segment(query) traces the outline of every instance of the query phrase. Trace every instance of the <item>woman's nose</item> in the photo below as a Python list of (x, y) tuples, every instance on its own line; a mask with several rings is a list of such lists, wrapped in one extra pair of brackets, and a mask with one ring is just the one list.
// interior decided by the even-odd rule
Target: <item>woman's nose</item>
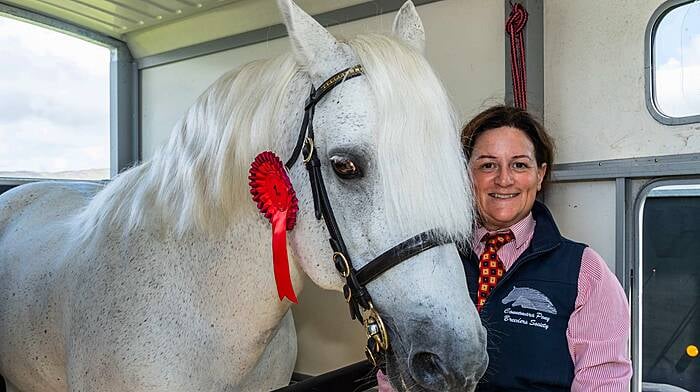
[(500, 186), (505, 187), (512, 185), (514, 182), (511, 170), (507, 167), (499, 169), (496, 179), (496, 184)]

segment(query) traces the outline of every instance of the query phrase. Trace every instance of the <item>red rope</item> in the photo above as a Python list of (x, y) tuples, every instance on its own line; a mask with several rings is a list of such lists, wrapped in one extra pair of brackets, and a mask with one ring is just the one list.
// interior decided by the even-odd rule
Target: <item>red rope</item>
[(511, 72), (513, 85), (514, 105), (519, 108), (527, 109), (527, 88), (524, 40), (524, 30), (528, 16), (527, 12), (523, 6), (519, 3), (515, 3), (512, 7), (509, 17), (506, 22), (506, 31), (510, 37)]

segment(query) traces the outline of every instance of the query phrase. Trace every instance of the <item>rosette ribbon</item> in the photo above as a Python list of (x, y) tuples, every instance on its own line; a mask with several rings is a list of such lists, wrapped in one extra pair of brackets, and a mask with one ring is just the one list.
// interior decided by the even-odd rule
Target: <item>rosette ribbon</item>
[(298, 210), (298, 201), (285, 167), (279, 157), (270, 151), (264, 151), (256, 156), (250, 167), (249, 176), (250, 193), (259, 210), (272, 223), (272, 243), (274, 275), (280, 300), (287, 298), (294, 303), (298, 303), (291, 281), (287, 249), (286, 231), (294, 229)]

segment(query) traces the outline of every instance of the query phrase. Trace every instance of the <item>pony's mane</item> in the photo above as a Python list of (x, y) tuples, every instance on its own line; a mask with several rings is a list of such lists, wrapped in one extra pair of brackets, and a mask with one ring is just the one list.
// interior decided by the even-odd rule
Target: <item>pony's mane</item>
[[(311, 82), (289, 54), (272, 59), (254, 62), (224, 75), (204, 92), (176, 125), (167, 144), (160, 148), (150, 161), (120, 174), (104, 188), (73, 221), (80, 237), (86, 239), (111, 227), (118, 227), (127, 232), (147, 224), (169, 229), (180, 235), (192, 229), (215, 230), (226, 226), (241, 205), (251, 207), (247, 184), (247, 171), (252, 158), (262, 149), (274, 145), (274, 140), (283, 136), (278, 132), (294, 132), (298, 130), (279, 130), (282, 112), (289, 99), (290, 85)], [(377, 106), (375, 133), (380, 173), (383, 180), (387, 218), (403, 233), (411, 234), (434, 227), (442, 227), (451, 238), (462, 239), (471, 232), (472, 217), (470, 185), (460, 144), (456, 119), (444, 89), (425, 59), (412, 49), (392, 37), (371, 34), (359, 36), (348, 42), (364, 66)]]
[(275, 137), (284, 137), (274, 132), (279, 128), (279, 117), (292, 81), (301, 77), (301, 70), (289, 54), (267, 60), (254, 61), (224, 75), (204, 91), (175, 126), (167, 143), (158, 149), (151, 160), (120, 174), (103, 189), (76, 218), (74, 223), (80, 237), (85, 238), (106, 226), (118, 227), (127, 232), (147, 223), (169, 228), (179, 235), (196, 228), (210, 231), (222, 228), (234, 214), (238, 206), (250, 204), (247, 183), (247, 172), (250, 163), (262, 146), (271, 146)]

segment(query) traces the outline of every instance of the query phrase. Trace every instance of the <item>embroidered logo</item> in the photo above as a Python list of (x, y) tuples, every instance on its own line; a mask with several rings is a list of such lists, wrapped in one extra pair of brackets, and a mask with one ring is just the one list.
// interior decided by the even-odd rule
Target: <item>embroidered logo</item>
[[(539, 291), (531, 288), (514, 286), (511, 292), (501, 301), (504, 305), (511, 304), (510, 306), (504, 309), (504, 321), (517, 324), (532, 326), (548, 330), (551, 316), (545, 315), (545, 312), (556, 316), (557, 312), (555, 307), (549, 299), (549, 298)], [(515, 306), (524, 309), (522, 310), (514, 309)]]
[(531, 288), (523, 287), (516, 287), (514, 286), (512, 291), (502, 300), (503, 305), (513, 301), (512, 306), (519, 306), (525, 308), (557, 315), (557, 310), (549, 299), (539, 291)]

